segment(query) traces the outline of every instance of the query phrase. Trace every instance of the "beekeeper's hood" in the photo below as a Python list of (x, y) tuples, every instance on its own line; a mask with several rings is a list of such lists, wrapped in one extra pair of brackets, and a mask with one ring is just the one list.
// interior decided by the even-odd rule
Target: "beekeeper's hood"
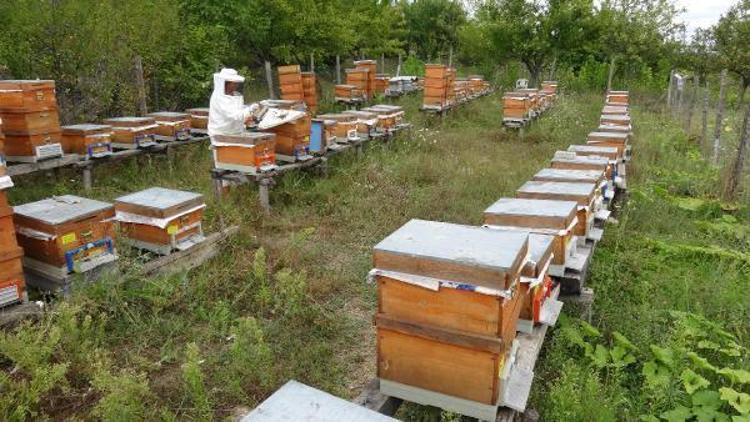
[[(244, 77), (240, 76), (235, 69), (224, 68), (218, 73), (214, 73), (214, 89), (211, 97), (210, 106), (208, 128), (209, 135), (234, 135), (242, 133), (245, 129), (245, 119), (248, 117), (249, 113), (244, 104), (244, 99), (242, 95), (241, 85), (244, 81)], [(227, 92), (227, 87), (230, 87), (229, 94)]]

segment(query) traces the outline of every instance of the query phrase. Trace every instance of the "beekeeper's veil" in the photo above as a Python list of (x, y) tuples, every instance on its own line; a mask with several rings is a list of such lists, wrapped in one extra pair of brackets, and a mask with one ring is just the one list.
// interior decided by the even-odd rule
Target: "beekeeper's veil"
[[(241, 88), (237, 88), (232, 85), (237, 84), (241, 85), (245, 79), (233, 69), (225, 68), (218, 73), (214, 73), (214, 87), (210, 102), (208, 132), (210, 136), (217, 135), (238, 135), (245, 131), (245, 121), (249, 114), (244, 104), (244, 98), (241, 94)], [(229, 91), (231, 95), (227, 94), (227, 86), (233, 88)]]

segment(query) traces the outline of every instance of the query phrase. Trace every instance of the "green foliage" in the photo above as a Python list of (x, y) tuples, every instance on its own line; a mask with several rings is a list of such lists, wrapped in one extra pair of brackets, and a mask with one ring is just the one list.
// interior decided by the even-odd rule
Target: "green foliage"
[(185, 361), (182, 365), (182, 377), (187, 399), (193, 406), (191, 413), (198, 419), (203, 420), (207, 420), (211, 419), (212, 411), (211, 399), (206, 388), (204, 376), (201, 366), (204, 361), (200, 356), (200, 351), (198, 347), (194, 342), (187, 345), (185, 353)]

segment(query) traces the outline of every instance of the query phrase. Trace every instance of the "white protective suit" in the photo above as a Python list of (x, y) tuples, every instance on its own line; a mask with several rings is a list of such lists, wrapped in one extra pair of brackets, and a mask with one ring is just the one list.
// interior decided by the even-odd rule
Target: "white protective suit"
[(244, 82), (244, 77), (238, 74), (236, 70), (227, 68), (223, 68), (220, 72), (214, 74), (214, 88), (210, 100), (210, 104), (208, 126), (208, 132), (209, 136), (220, 135), (241, 135), (245, 130), (245, 121), (252, 114), (252, 110), (244, 104), (244, 96), (227, 95), (225, 92), (225, 84), (227, 81), (236, 82)]

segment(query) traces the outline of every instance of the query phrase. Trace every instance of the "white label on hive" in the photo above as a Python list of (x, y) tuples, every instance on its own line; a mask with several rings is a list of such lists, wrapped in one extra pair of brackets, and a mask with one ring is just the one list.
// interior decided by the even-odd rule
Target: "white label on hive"
[(63, 155), (62, 146), (58, 143), (42, 145), (35, 147), (36, 157), (39, 158), (47, 158), (61, 156)]

